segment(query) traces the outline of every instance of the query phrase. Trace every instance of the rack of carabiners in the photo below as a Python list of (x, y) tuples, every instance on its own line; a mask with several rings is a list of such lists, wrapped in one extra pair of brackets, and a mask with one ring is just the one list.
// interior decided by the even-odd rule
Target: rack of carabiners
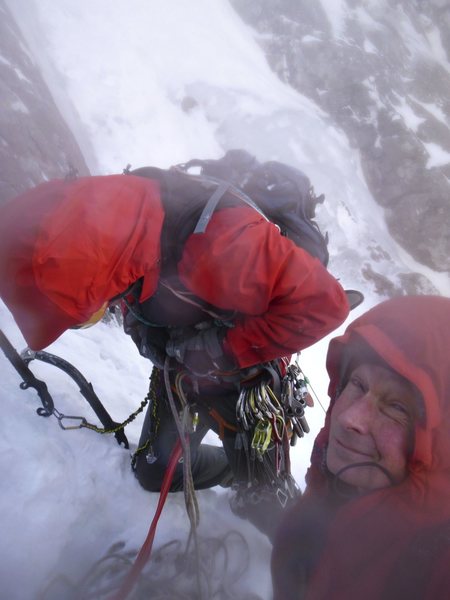
[(305, 409), (307, 405), (308, 389), (308, 381), (301, 370), (297, 363), (287, 366), (286, 373), (281, 382), (279, 397), (274, 391), (268, 382), (263, 380), (252, 386), (242, 388), (236, 407), (238, 421), (244, 430), (249, 432), (253, 431), (251, 447), (258, 459), (262, 460), (264, 455), (272, 444), (281, 444), (286, 434), (290, 439), (290, 444), (294, 445), (298, 437), (302, 437), (309, 432), (309, 427), (305, 417)]

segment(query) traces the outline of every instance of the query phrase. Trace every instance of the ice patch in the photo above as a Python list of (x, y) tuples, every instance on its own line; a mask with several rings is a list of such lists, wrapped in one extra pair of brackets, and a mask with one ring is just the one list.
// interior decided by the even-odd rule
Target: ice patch
[(440, 167), (450, 164), (450, 153), (444, 149), (439, 145), (431, 142), (426, 142), (424, 145), (429, 155), (427, 163), (427, 168)]
[(31, 84), (32, 83), (29, 78), (27, 78), (19, 68), (15, 67), (14, 66), (14, 71), (18, 78)]
[(413, 131), (417, 133), (419, 126), (426, 121), (426, 119), (417, 115), (413, 108), (409, 105), (405, 99), (397, 96), (397, 102), (395, 105), (395, 109), (397, 113), (401, 116), (406, 126)]
[(13, 101), (10, 106), (11, 106), (12, 110), (25, 114), (29, 114), (30, 112), (23, 102), (19, 99)]

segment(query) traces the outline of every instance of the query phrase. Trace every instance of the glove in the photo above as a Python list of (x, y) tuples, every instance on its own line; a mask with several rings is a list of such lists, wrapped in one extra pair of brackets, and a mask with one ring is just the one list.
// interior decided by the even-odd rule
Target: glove
[(166, 327), (151, 327), (147, 326), (135, 318), (130, 311), (124, 317), (124, 332), (129, 335), (138, 348), (140, 354), (151, 361), (158, 369), (163, 369), (166, 357), (165, 346), (169, 338)]
[(180, 363), (181, 363), (192, 373), (200, 377), (210, 377), (214, 378), (222, 371), (228, 372), (236, 369), (237, 366), (232, 358), (224, 353), (223, 346), (223, 341), (226, 332), (226, 328), (213, 326), (205, 329), (185, 328), (176, 328), (171, 331), (169, 341), (167, 342), (165, 350), (168, 356), (173, 357)]

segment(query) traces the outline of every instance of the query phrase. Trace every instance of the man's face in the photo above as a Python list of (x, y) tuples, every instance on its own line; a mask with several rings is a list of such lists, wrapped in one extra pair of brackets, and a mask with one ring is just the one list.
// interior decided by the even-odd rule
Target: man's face
[[(365, 462), (375, 463), (387, 470), (396, 483), (401, 481), (407, 476), (407, 457), (411, 446), (418, 407), (417, 391), (409, 382), (391, 370), (380, 365), (363, 364), (354, 369), (345, 388), (336, 401), (331, 414), (331, 422), (327, 458), (327, 466), (330, 472), (335, 474), (348, 465)], [(392, 484), (387, 476), (377, 466), (355, 466), (345, 471), (340, 477), (345, 482), (365, 491), (386, 487)]]

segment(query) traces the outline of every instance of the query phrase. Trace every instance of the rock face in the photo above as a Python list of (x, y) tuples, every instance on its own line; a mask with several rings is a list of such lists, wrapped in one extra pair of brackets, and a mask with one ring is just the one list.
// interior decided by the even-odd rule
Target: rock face
[(2, 108), (0, 112), (0, 203), (39, 183), (52, 178), (62, 177), (74, 170), (84, 176), (89, 172), (77, 143), (58, 110), (47, 87), (29, 53), (26, 44), (4, 2), (0, 0), (0, 104)]
[(344, 130), (353, 146), (359, 149), (366, 181), (375, 199), (384, 207), (386, 221), (393, 237), (418, 261), (438, 271), (450, 271), (450, 3), (446, 0), (349, 0), (313, 2), (307, 0), (232, 0), (233, 5), (243, 18), (259, 32), (257, 39), (264, 48), (270, 64), (280, 77), (329, 113), (337, 125)]

